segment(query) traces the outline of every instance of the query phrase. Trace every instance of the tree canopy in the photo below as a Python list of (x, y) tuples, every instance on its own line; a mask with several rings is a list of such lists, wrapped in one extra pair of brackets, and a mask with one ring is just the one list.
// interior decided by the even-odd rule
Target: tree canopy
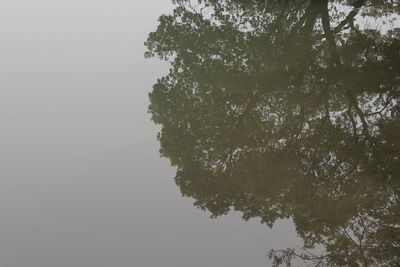
[(205, 0), (191, 1), (181, 0), (171, 15), (160, 16), (158, 29), (148, 36), (146, 56), (157, 56), (172, 63), (169, 74), (158, 79), (150, 95), (152, 119), (163, 127), (159, 135), (162, 155), (169, 158), (178, 169), (175, 179), (183, 195), (194, 198), (196, 206), (208, 210), (215, 216), (226, 214), (232, 209), (242, 212), (245, 220), (256, 216), (271, 227), (278, 218), (292, 218), (307, 250), (322, 245), (326, 250), (319, 256), (291, 249), (271, 251), (269, 255), (276, 264), (289, 264), (292, 258), (299, 257), (319, 265), (358, 266), (395, 266), (400, 260), (400, 53), (400, 31), (395, 19), (400, 7), (394, 1), (364, 0), (305, 0), (267, 1), (237, 0), (227, 1)]

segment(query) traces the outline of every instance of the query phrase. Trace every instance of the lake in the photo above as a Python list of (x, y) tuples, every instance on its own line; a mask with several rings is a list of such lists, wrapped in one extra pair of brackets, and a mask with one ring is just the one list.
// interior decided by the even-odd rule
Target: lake
[(294, 0), (283, 1), (209, 0), (146, 1), (139, 3), (123, 0), (61, 0), (15, 1), (5, 0), (0, 5), (0, 149), (0, 267), (125, 267), (132, 266), (144, 267), (339, 266), (397, 266), (400, 260), (400, 5), (394, 1)]

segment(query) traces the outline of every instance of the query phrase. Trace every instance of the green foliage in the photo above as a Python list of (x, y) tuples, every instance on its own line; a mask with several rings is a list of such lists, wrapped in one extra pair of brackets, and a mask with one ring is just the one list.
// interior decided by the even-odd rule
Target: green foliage
[[(150, 111), (155, 122), (163, 126), (159, 136), (162, 155), (168, 157), (178, 169), (175, 179), (183, 195), (192, 197), (198, 207), (209, 210), (215, 216), (226, 214), (232, 209), (241, 211), (245, 220), (256, 217), (271, 227), (278, 218), (292, 218), (299, 236), (304, 240), (304, 252), (298, 252), (292, 249), (271, 251), (269, 256), (275, 263), (290, 266), (293, 259), (299, 258), (318, 266), (395, 266), (400, 260), (400, 106), (400, 30), (392, 26), (387, 32), (354, 23), (357, 14), (377, 18), (398, 12), (398, 6), (389, 1), (325, 1), (321, 0), (299, 1), (222, 1), (202, 0), (195, 4), (188, 1), (177, 1), (178, 5), (172, 15), (162, 16), (157, 30), (148, 36), (146, 56), (157, 56), (171, 62), (170, 73), (157, 81), (150, 96)], [(325, 250), (324, 255), (312, 255), (308, 250), (322, 245)]]

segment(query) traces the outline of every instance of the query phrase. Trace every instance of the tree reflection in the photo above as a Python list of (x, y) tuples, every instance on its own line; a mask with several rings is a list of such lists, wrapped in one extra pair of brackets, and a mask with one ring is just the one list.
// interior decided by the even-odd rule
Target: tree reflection
[[(168, 157), (178, 168), (176, 182), (184, 195), (195, 199), (195, 205), (208, 210), (215, 216), (226, 214), (232, 209), (242, 212), (245, 220), (256, 216), (271, 227), (278, 218), (292, 218), (299, 236), (304, 240), (304, 251), (297, 251), (292, 249), (271, 251), (269, 255), (276, 264), (289, 264), (293, 258), (299, 257), (318, 266), (395, 266), (400, 260), (400, 109), (399, 105), (400, 81), (400, 31), (391, 20), (399, 11), (399, 6), (392, 1), (364, 0), (253, 1), (249, 0), (218, 1), (214, 0), (185, 1), (180, 0), (172, 15), (161, 16), (159, 28), (148, 36), (146, 56), (158, 56), (172, 63), (169, 74), (159, 79), (150, 95), (150, 111), (155, 122), (163, 126), (159, 136), (162, 155)], [(322, 255), (314, 255), (307, 250), (322, 245), (325, 251)], [(371, 25), (370, 21), (389, 22), (379, 29)]]

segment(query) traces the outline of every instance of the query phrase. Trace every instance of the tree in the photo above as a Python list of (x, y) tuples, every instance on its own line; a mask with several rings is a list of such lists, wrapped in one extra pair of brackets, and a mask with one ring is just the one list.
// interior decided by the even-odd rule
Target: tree
[[(159, 136), (161, 151), (178, 169), (175, 179), (183, 194), (195, 198), (195, 205), (212, 212), (213, 216), (225, 214), (232, 209), (241, 211), (245, 219), (257, 217), (270, 226), (279, 218), (292, 218), (307, 250), (321, 244), (325, 248), (325, 254), (317, 256), (291, 249), (274, 251), (269, 254), (276, 264), (287, 262), (297, 256), (320, 265), (358, 266), (363, 265), (394, 266), (400, 259), (400, 141), (400, 110), (399, 106), (400, 86), (400, 30), (392, 25), (386, 32), (354, 22), (357, 14), (378, 19), (400, 11), (391, 1), (329, 1), (321, 0), (299, 1), (202, 1), (179, 1), (172, 15), (160, 17), (160, 24), (157, 30), (149, 35), (147, 56), (158, 56), (172, 63), (169, 74), (159, 79), (150, 95), (151, 104), (149, 108), (154, 121), (163, 126)], [(343, 7), (351, 8), (346, 14)]]

